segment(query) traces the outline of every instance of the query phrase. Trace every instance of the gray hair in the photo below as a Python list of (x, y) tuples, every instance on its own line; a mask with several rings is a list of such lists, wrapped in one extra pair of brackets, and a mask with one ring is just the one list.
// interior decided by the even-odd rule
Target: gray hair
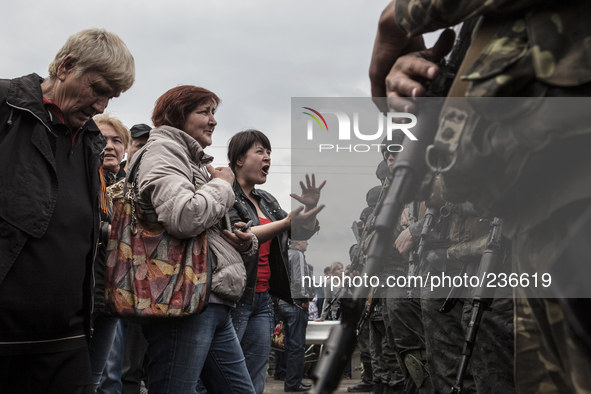
[(57, 76), (58, 67), (68, 55), (76, 60), (76, 70), (78, 75), (88, 71), (97, 71), (111, 83), (117, 92), (124, 92), (132, 86), (135, 80), (135, 68), (134, 59), (126, 45), (118, 35), (99, 28), (90, 28), (71, 35), (50, 64), (49, 69), (50, 79), (54, 80)]

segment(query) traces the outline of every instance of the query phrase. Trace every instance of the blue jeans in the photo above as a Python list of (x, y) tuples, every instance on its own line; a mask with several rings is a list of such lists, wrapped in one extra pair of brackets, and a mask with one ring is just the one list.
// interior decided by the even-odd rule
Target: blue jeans
[(275, 350), (275, 364), (274, 377), (276, 378), (280, 378), (282, 373), (284, 378), (285, 378), (286, 370), (286, 364), (285, 351)]
[(194, 394), (200, 376), (209, 393), (253, 393), (254, 389), (248, 375), (244, 357), (230, 319), (230, 307), (219, 304), (210, 304), (202, 314), (188, 316), (174, 322), (154, 325), (142, 325), (142, 331), (148, 343), (148, 353), (149, 357), (148, 374), (149, 391), (155, 393)]
[(268, 290), (264, 292), (255, 294), (253, 305), (238, 303), (236, 308), (232, 312), (232, 321), (242, 348), (248, 369), (256, 394), (262, 394), (264, 389), (270, 351), (272, 333), (274, 326), (273, 308), (271, 299)]
[(284, 387), (287, 389), (300, 387), (303, 376), (305, 353), (305, 342), (306, 330), (308, 322), (308, 310), (294, 305), (279, 304), (279, 315), (284, 324), (285, 336), (285, 345), (286, 367)]
[(98, 388), (103, 371), (107, 362), (108, 357), (115, 338), (117, 325), (119, 321), (119, 319), (105, 312), (98, 312), (94, 318), (93, 323), (93, 332), (89, 348), (93, 379), (95, 390)]
[(129, 324), (128, 321), (119, 319), (116, 325), (115, 331), (115, 335), (102, 375), (100, 379), (100, 383), (96, 392), (99, 394), (118, 394), (122, 392), (121, 376), (126, 333)]

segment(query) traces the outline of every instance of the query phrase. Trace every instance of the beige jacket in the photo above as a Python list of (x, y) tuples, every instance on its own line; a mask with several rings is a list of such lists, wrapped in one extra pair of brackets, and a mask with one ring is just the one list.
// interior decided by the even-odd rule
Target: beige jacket
[[(208, 245), (214, 256), (212, 270), (212, 291), (222, 298), (238, 302), (246, 286), (246, 273), (242, 257), (221, 235), (220, 221), (234, 203), (234, 193), (229, 183), (217, 178), (211, 180), (205, 166), (212, 162), (213, 158), (205, 153), (196, 140), (181, 130), (167, 126), (162, 126), (151, 131), (148, 143), (143, 149), (147, 149), (139, 168), (137, 179), (139, 204), (153, 206), (159, 220), (170, 234), (180, 239), (193, 237), (206, 231)], [(134, 158), (140, 157), (136, 152)]]

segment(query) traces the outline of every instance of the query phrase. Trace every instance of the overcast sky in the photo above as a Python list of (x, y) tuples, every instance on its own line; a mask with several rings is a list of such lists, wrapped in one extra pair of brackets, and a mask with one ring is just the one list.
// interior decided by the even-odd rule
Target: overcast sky
[[(381, 0), (275, 1), (267, 0), (245, 1), (151, 0), (39, 1), (21, 0), (3, 4), (3, 20), (0, 26), (0, 48), (3, 60), (0, 64), (0, 78), (13, 78), (34, 72), (46, 77), (48, 65), (69, 35), (88, 27), (100, 27), (116, 33), (124, 40), (135, 58), (136, 68), (136, 82), (130, 90), (111, 102), (106, 112), (119, 118), (128, 128), (137, 123), (151, 123), (151, 114), (155, 100), (168, 89), (183, 84), (202, 86), (216, 93), (223, 100), (216, 117), (218, 123), (213, 138), (213, 146), (206, 150), (215, 157), (215, 165), (226, 165), (226, 144), (234, 133), (247, 128), (256, 128), (267, 134), (273, 146), (271, 171), (266, 184), (261, 187), (274, 194), (285, 209), (289, 211), (291, 177), (303, 178), (302, 169), (291, 165), (291, 117), (291, 97), (370, 97), (368, 68), (379, 16), (388, 1)], [(334, 261), (348, 262), (348, 248), (330, 248), (327, 239), (350, 237), (349, 245), (355, 242), (349, 227), (333, 233), (330, 229), (331, 216), (342, 216), (349, 226), (365, 205), (365, 190), (352, 188), (351, 194), (340, 196), (351, 205), (349, 210), (326, 210), (321, 215), (323, 242), (311, 240), (307, 258), (318, 272)], [(371, 165), (377, 165), (380, 155), (371, 158)], [(329, 207), (332, 201), (322, 200)]]

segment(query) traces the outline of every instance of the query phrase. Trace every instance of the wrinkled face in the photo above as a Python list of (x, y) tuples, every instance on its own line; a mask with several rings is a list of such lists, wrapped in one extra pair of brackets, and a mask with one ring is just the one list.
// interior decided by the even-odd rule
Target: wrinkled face
[(185, 132), (196, 140), (203, 149), (212, 144), (212, 135), (217, 124), (217, 122), (214, 117), (216, 108), (214, 103), (208, 103), (197, 107), (187, 116), (183, 130)]
[(114, 172), (118, 171), (121, 162), (127, 149), (123, 142), (122, 138), (112, 126), (108, 124), (99, 124), (98, 127), (105, 138), (107, 142), (105, 149), (104, 159), (103, 164), (106, 169)]
[(271, 163), (271, 159), (270, 157), (271, 151), (263, 147), (263, 145), (259, 142), (255, 142), (249, 149), (244, 156), (242, 156), (237, 160), (236, 167), (236, 176), (240, 179), (244, 180), (246, 183), (254, 185), (259, 184), (263, 184), (266, 182)]
[(139, 150), (146, 144), (148, 140), (148, 135), (144, 136), (133, 139), (130, 145), (129, 149), (128, 158), (127, 162), (130, 163), (132, 158), (135, 153)]
[(50, 95), (49, 99), (57, 105), (64, 115), (64, 123), (69, 127), (73, 129), (79, 128), (95, 115), (103, 113), (111, 99), (118, 96), (120, 92), (114, 90), (113, 86), (108, 82), (106, 78), (96, 71), (88, 71), (80, 74), (76, 71), (75, 62), (67, 57), (58, 68), (57, 76), (57, 80)]

